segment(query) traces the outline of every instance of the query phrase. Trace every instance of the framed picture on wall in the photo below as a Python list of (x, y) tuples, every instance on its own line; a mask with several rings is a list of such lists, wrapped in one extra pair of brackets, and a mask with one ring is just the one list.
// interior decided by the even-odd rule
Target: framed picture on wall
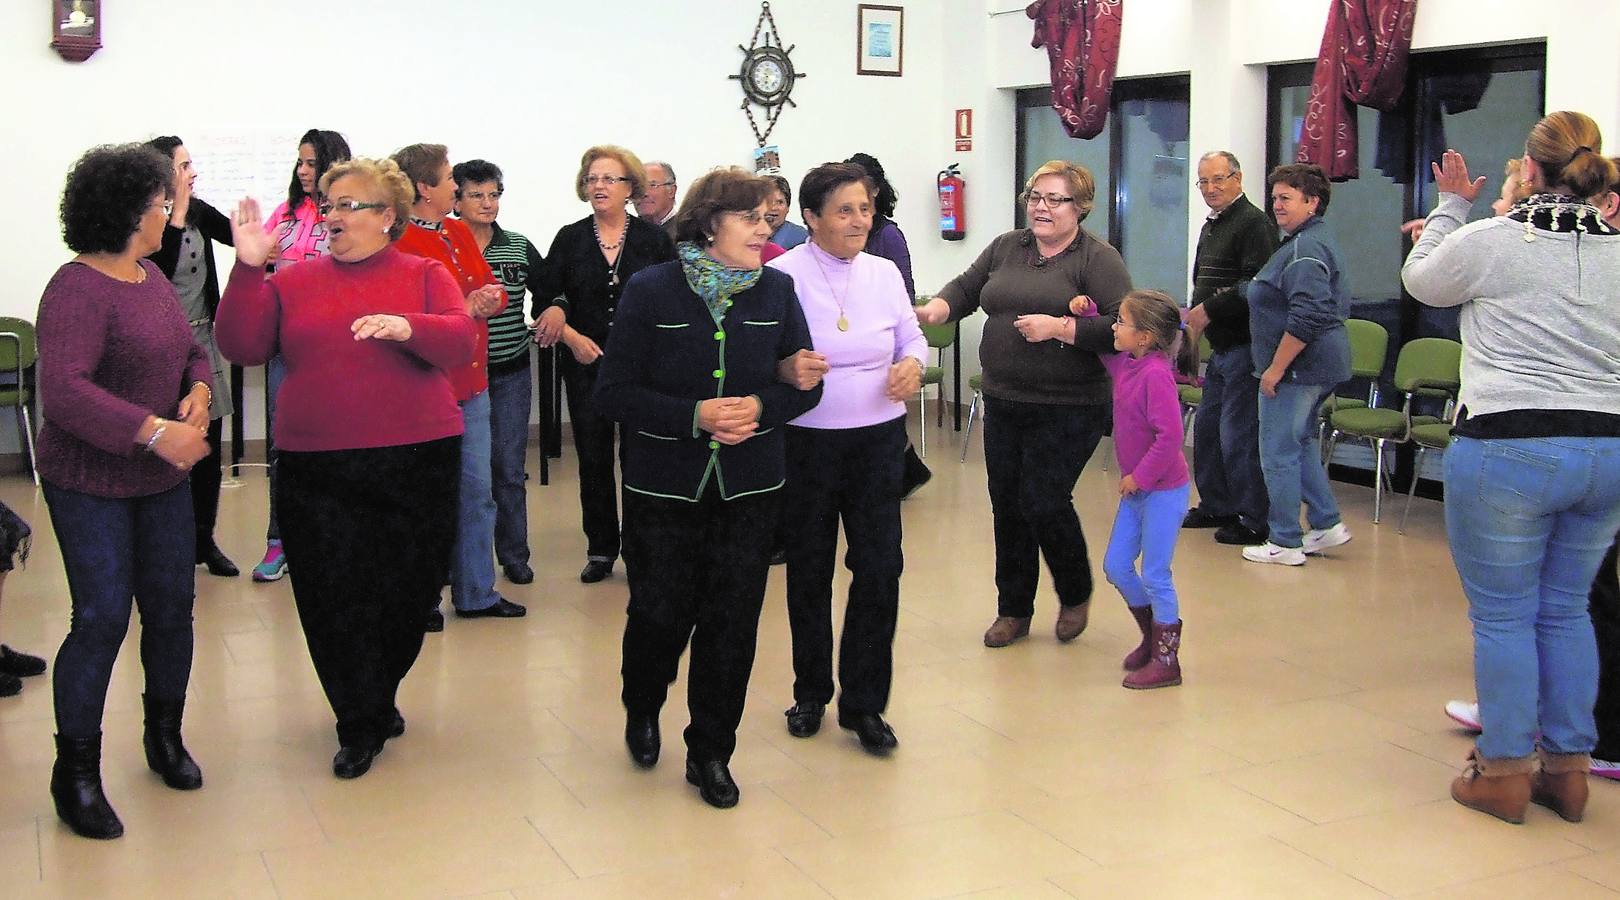
[(52, 0), (52, 45), (63, 58), (75, 62), (82, 62), (100, 48), (101, 20), (100, 0)]
[(900, 77), (903, 69), (903, 7), (862, 3), (857, 6), (857, 74)]

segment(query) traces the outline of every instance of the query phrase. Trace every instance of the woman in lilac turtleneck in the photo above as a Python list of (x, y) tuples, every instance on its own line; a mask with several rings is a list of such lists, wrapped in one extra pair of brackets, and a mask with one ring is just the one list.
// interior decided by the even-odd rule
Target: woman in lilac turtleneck
[(850, 163), (827, 163), (807, 173), (798, 192), (811, 239), (769, 263), (792, 276), (815, 346), (827, 365), (821, 403), (788, 424), (786, 508), (787, 589), (795, 674), (795, 705), (786, 711), (788, 733), (805, 739), (816, 733), (833, 694), (832, 583), (841, 518), (850, 550), (845, 562), (852, 575), (840, 652), (838, 724), (855, 732), (866, 751), (883, 754), (898, 744), (883, 716), (889, 694), (902, 558), (899, 508), (906, 437), (904, 400), (918, 391), (927, 347), (900, 272), (891, 261), (863, 252), (873, 221), (874, 187), (864, 168)]

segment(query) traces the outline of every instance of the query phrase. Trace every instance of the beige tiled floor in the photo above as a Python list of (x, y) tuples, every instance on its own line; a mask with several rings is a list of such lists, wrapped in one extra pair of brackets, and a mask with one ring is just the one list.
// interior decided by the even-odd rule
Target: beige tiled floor
[[(357, 783), (331, 778), (332, 722), (308, 661), (287, 585), (198, 577), (196, 661), (185, 733), (208, 781), (195, 795), (167, 791), (144, 769), (140, 748), (140, 674), (133, 627), (107, 704), (105, 779), (128, 833), (111, 844), (78, 840), (56, 822), (47, 793), (52, 727), (48, 679), (31, 680), (21, 697), (0, 700), (0, 896), (493, 897), (1116, 897), (1614, 896), (1620, 893), (1620, 785), (1596, 781), (1586, 823), (1573, 826), (1536, 807), (1519, 828), (1456, 807), (1445, 788), (1470, 745), (1440, 713), (1443, 701), (1471, 693), (1470, 644), (1463, 601), (1445, 549), (1437, 505), (1419, 500), (1407, 535), (1371, 525), (1368, 489), (1338, 486), (1355, 541), (1297, 571), (1252, 566), (1202, 532), (1184, 533), (1176, 569), (1187, 625), (1182, 688), (1142, 694), (1120, 689), (1118, 659), (1134, 643), (1133, 626), (1113, 589), (1100, 586), (1089, 632), (1067, 647), (1051, 638), (1052, 598), (1043, 588), (1034, 636), (1008, 650), (985, 650), (978, 637), (994, 613), (988, 510), (977, 438), (966, 466), (956, 463), (959, 435), (931, 431), (935, 480), (905, 505), (907, 560), (891, 718), (903, 745), (891, 759), (872, 759), (832, 724), (814, 740), (793, 740), (782, 728), (792, 680), (780, 569), (773, 572), (748, 710), (733, 767), (744, 793), (739, 809), (707, 808), (681, 777), (682, 702), (665, 710), (665, 761), (651, 773), (635, 770), (623, 755), (617, 669), (626, 589), (622, 574), (596, 587), (576, 582), (583, 551), (571, 464), (560, 462), (550, 487), (529, 486), (537, 583), (499, 588), (532, 610), (524, 621), (450, 621), (428, 644), (402, 695), (409, 729)], [(0, 634), (11, 645), (52, 654), (67, 626), (66, 584), (43, 504), (29, 483), (0, 480), (0, 494), (38, 526), (34, 559), (8, 581)], [(225, 494), (219, 541), (245, 569), (261, 551), (266, 482), (252, 469)], [(1114, 511), (1112, 478), (1094, 462), (1075, 493), (1097, 555)]]

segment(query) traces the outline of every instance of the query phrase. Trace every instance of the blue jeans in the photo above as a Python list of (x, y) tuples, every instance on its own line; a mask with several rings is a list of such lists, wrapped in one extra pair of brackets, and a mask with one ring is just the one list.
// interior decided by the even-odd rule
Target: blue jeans
[(451, 567), (451, 600), (455, 609), (468, 611), (488, 608), (496, 602), (493, 540), (496, 512), (491, 490), (491, 406), (489, 392), (484, 391), (461, 404), (464, 420), (464, 432), (460, 450), (460, 481), (456, 538)]
[(283, 360), (278, 353), (266, 363), (266, 383), (267, 387), (266, 406), (267, 431), (266, 436), (266, 457), (269, 482), (269, 511), (266, 535), (267, 541), (280, 541), (276, 496), (277, 452), (273, 438), (274, 424), (277, 396), (286, 376), (286, 368)]
[(528, 562), (530, 557), (525, 486), (525, 461), (533, 397), (533, 377), (530, 365), (525, 365), (515, 371), (500, 373), (490, 371), (489, 380), (491, 449), (490, 466), (495, 507), (494, 546), (497, 561), (503, 566)]
[(65, 737), (88, 737), (99, 734), (112, 670), (129, 625), (132, 604), (141, 612), (140, 654), (146, 682), (145, 693), (156, 700), (177, 701), (185, 699), (193, 652), (192, 615), (195, 583), (193, 514), (188, 480), (159, 494), (130, 498), (105, 498), (44, 484), (43, 489), (68, 579), (72, 612), (70, 630), (55, 659), (53, 682), (57, 732)]
[(1268, 524), (1270, 542), (1277, 546), (1298, 549), (1304, 544), (1299, 518), (1301, 501), (1306, 505), (1306, 520), (1312, 530), (1328, 529), (1339, 523), (1341, 516), (1320, 456), (1317, 421), (1320, 404), (1331, 390), (1329, 385), (1293, 384), (1285, 382), (1278, 385), (1275, 397), (1259, 396), (1259, 441), (1261, 464), (1269, 500)]
[(1259, 382), (1253, 371), (1253, 361), (1249, 344), (1214, 353), (1207, 365), (1202, 398), (1196, 409), (1193, 436), (1193, 466), (1201, 510), (1215, 516), (1238, 516), (1244, 526), (1262, 532), (1267, 528), (1268, 500), (1260, 462), (1258, 408)]
[(1593, 714), (1598, 682), (1598, 658), (1587, 599), (1598, 567), (1620, 527), (1620, 438), (1542, 438), (1483, 440), (1459, 437), (1444, 454), (1445, 510), (1448, 538), (1469, 606), (1475, 641), (1475, 675), (1483, 727), (1477, 749), (1487, 759), (1520, 759), (1533, 753), (1538, 729), (1543, 747), (1554, 753), (1583, 753), (1593, 750), (1597, 737)]
[[(1135, 493), (1121, 499), (1103, 561), (1105, 576), (1120, 592), (1130, 607), (1139, 608), (1151, 605), (1155, 622), (1168, 625), (1180, 621), (1178, 602), (1171, 571), (1171, 564), (1182, 521), (1189, 507), (1190, 484), (1176, 487)], [(1138, 556), (1142, 560), (1140, 575), (1135, 567)]]

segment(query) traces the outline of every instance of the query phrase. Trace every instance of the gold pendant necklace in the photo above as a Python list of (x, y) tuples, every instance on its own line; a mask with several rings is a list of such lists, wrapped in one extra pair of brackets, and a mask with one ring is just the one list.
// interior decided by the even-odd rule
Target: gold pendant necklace
[[(849, 332), (850, 323), (846, 313), (847, 285), (846, 281), (846, 295), (842, 299), (833, 287), (826, 269), (821, 260), (813, 255), (825, 282), (839, 310), (840, 315), (836, 321), (836, 326), (840, 332)], [(817, 246), (814, 250), (820, 250)]]

